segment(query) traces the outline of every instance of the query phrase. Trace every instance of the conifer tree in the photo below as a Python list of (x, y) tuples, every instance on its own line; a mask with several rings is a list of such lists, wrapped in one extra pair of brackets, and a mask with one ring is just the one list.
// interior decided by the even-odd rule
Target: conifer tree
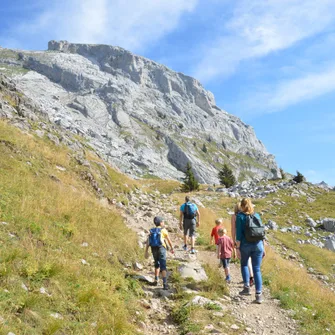
[(183, 179), (183, 180), (182, 190), (185, 192), (197, 191), (199, 188), (199, 184), (193, 173), (191, 164), (188, 161), (186, 168), (185, 176)]
[(218, 177), (220, 181), (220, 184), (223, 185), (228, 188), (232, 186), (236, 183), (236, 179), (232, 171), (228, 166), (227, 164), (224, 164), (222, 168), (219, 172)]
[(293, 179), (293, 181), (297, 182), (295, 183), (300, 183), (304, 181), (305, 179), (305, 177), (298, 171), (297, 170), (297, 174)]

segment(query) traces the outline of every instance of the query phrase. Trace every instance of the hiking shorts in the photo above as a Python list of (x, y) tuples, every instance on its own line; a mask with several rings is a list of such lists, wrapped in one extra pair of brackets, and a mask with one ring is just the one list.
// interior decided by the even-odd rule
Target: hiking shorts
[(159, 267), (161, 272), (162, 271), (166, 270), (166, 250), (164, 246), (159, 246), (161, 247), (151, 247), (152, 254), (154, 259), (154, 266), (157, 270)]
[(221, 264), (222, 264), (224, 269), (227, 269), (225, 268), (229, 267), (230, 262), (231, 258), (223, 258), (225, 259), (221, 259)]
[(195, 218), (193, 219), (184, 219), (183, 225), (184, 233), (185, 237), (187, 234), (188, 231), (188, 235), (191, 237), (195, 235), (196, 225), (196, 220)]

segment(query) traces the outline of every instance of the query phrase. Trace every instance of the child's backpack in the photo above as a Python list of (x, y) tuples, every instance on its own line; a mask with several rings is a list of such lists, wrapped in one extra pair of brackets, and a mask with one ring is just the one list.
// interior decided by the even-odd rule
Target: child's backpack
[(151, 230), (150, 228), (149, 242), (149, 246), (153, 247), (157, 247), (162, 246), (161, 235), (161, 228), (152, 228)]
[(194, 219), (196, 216), (196, 208), (195, 204), (194, 204), (190, 202), (186, 202), (184, 208), (183, 215), (184, 213), (184, 218), (189, 219)]
[(246, 215), (245, 233), (245, 237), (248, 243), (249, 242), (257, 242), (264, 239), (265, 237), (265, 227), (259, 217), (255, 215)]

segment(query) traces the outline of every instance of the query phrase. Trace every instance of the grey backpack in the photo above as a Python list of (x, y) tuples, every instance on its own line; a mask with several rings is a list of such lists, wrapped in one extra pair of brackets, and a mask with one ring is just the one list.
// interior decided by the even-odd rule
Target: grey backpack
[(245, 237), (248, 243), (249, 242), (257, 242), (264, 239), (265, 237), (265, 227), (259, 217), (255, 215), (246, 215), (245, 233)]

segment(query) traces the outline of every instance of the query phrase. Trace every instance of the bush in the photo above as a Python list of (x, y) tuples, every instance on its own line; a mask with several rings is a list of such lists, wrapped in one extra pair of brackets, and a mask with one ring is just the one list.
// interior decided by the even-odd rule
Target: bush
[(228, 166), (227, 164), (224, 164), (222, 168), (219, 172), (218, 176), (221, 185), (225, 185), (228, 188), (232, 186), (236, 183), (236, 179), (232, 171)]
[(203, 144), (202, 151), (205, 153), (207, 153), (207, 148), (205, 144)]

